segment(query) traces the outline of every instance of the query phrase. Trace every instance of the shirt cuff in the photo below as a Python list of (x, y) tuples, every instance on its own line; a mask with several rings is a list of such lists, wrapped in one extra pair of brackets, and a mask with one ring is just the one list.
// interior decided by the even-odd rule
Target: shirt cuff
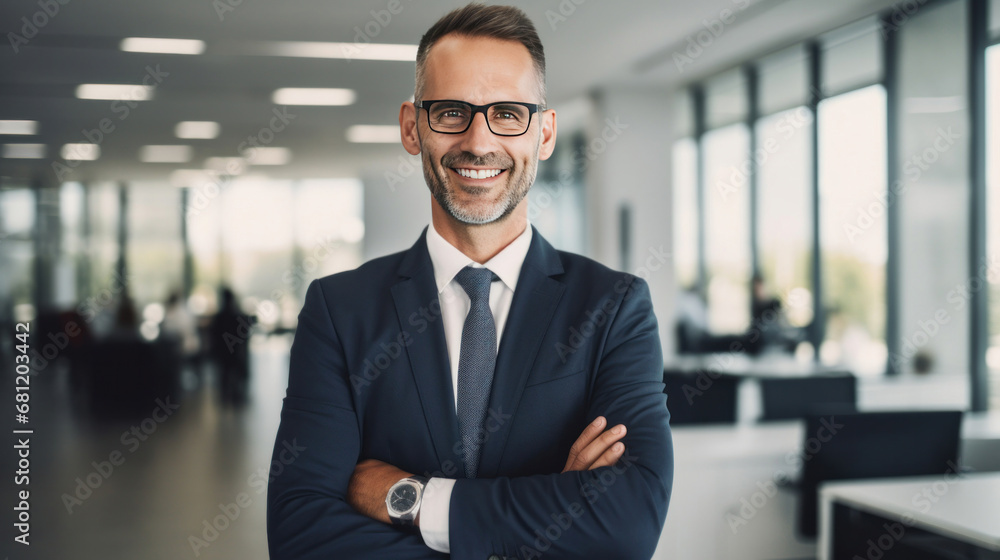
[(419, 515), (419, 527), (423, 540), (428, 547), (436, 551), (444, 553), (450, 553), (449, 526), (450, 498), (456, 481), (452, 479), (438, 478), (430, 478), (423, 492)]

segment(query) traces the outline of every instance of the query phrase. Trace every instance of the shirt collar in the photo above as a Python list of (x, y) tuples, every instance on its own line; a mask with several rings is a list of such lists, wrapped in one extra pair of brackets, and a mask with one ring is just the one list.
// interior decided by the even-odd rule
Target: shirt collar
[(431, 222), (428, 228), (426, 237), (427, 247), (433, 266), (437, 287), (439, 294), (451, 282), (459, 271), (468, 266), (488, 268), (500, 278), (508, 288), (514, 291), (525, 258), (529, 249), (532, 235), (532, 225), (526, 222), (525, 230), (502, 250), (483, 265), (477, 263), (453, 246), (438, 233)]

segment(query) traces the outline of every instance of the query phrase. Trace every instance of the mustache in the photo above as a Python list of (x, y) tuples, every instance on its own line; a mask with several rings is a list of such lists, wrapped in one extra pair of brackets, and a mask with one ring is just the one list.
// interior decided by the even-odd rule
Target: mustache
[(455, 154), (446, 154), (442, 159), (442, 164), (446, 167), (454, 168), (466, 166), (473, 167), (487, 167), (505, 169), (513, 167), (513, 159), (505, 154), (498, 152), (492, 152), (481, 156), (477, 156), (469, 152), (462, 152)]

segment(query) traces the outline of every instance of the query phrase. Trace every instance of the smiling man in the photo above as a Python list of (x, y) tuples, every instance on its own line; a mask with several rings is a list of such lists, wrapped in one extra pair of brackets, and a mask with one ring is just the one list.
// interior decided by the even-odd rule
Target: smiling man
[(535, 179), (538, 162), (551, 156), (556, 140), (556, 114), (545, 106), (545, 61), (542, 45), (530, 20), (517, 8), (472, 4), (443, 16), (423, 37), (418, 48), (414, 102), (403, 103), (399, 116), (403, 146), (410, 154), (421, 154), (425, 179), (431, 193), (431, 223), (409, 250), (373, 260), (354, 270), (322, 278), (310, 284), (292, 349), (288, 388), (275, 448), (276, 458), (287, 441), (305, 450), (271, 477), (268, 494), (268, 536), (271, 559), (386, 558), (396, 560), (440, 558), (498, 559), (503, 558), (648, 559), (654, 551), (665, 519), (672, 482), (672, 448), (662, 381), (662, 353), (647, 284), (633, 275), (614, 271), (582, 256), (555, 250), (527, 221), (527, 194)]

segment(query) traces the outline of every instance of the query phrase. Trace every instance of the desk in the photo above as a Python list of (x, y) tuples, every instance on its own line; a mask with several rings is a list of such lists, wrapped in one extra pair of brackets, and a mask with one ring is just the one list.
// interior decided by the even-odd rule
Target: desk
[[(780, 491), (746, 524), (733, 528), (728, 521), (741, 514), (742, 498), (750, 499), (765, 484), (778, 478), (799, 478), (799, 459), (805, 430), (802, 421), (784, 421), (764, 424), (679, 426), (672, 429), (675, 461), (675, 474), (670, 509), (654, 560), (716, 560), (720, 558), (739, 558), (743, 560), (815, 557), (817, 544), (799, 539), (795, 532), (797, 495), (792, 491)], [(959, 464), (979, 470), (993, 469), (1000, 461), (1000, 412), (967, 413), (963, 422)]]
[(979, 560), (1000, 559), (1000, 473), (972, 474), (826, 483), (821, 490), (821, 523), (819, 549), (819, 560), (832, 560), (879, 557), (888, 560), (895, 558), (966, 558)]

